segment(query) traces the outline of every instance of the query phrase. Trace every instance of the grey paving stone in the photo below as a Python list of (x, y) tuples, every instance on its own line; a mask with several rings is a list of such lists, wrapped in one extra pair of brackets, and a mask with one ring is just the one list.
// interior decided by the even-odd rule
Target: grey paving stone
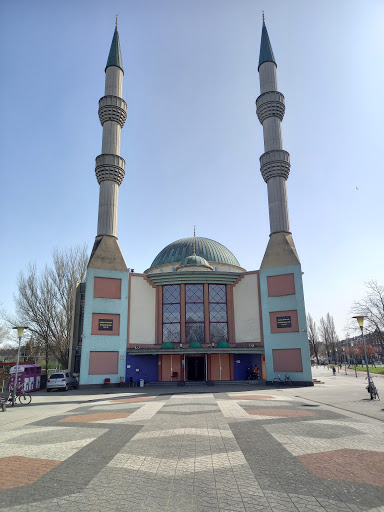
[[(78, 439), (97, 438), (30, 486), (2, 491), (0, 495), (0, 509), (24, 511), (83, 510), (87, 512), (118, 510), (169, 512), (234, 512), (277, 511), (292, 512), (357, 511), (379, 510), (384, 503), (383, 489), (375, 486), (317, 478), (273, 436), (288, 430), (303, 439), (315, 439), (319, 446), (330, 440), (340, 441), (356, 435), (362, 440), (366, 434), (360, 429), (365, 422), (356, 420), (352, 428), (352, 419), (348, 418), (349, 426), (344, 425), (345, 415), (326, 410), (318, 411), (318, 418), (337, 422), (330, 424), (312, 424), (312, 418), (293, 418), (266, 420), (227, 420), (216, 405), (216, 397), (223, 401), (229, 399), (223, 392), (213, 396), (168, 396), (166, 405), (150, 419), (133, 424), (57, 423), (63, 416), (51, 416), (33, 424), (40, 426), (53, 426), (56, 433), (45, 436), (31, 430), (31, 436), (22, 433), (11, 441), (14, 446), (28, 445), (28, 440), (35, 445), (53, 444), (62, 431), (61, 440)], [(72, 414), (103, 412), (107, 410), (105, 406), (92, 402), (89, 406), (77, 407)], [(139, 462), (133, 467), (113, 467), (115, 454), (127, 462), (132, 457)], [(300, 403), (275, 402), (271, 405), (264, 401), (262, 407), (278, 407), (300, 410)], [(142, 406), (132, 407), (132, 403), (119, 405), (111, 404), (111, 410), (134, 411)], [(259, 401), (245, 404), (244, 409), (261, 408)], [(180, 434), (182, 428), (202, 430), (198, 433), (191, 430)], [(165, 430), (166, 436), (157, 436)], [(172, 429), (177, 429), (177, 433), (171, 434)], [(222, 429), (223, 436), (216, 435)]]

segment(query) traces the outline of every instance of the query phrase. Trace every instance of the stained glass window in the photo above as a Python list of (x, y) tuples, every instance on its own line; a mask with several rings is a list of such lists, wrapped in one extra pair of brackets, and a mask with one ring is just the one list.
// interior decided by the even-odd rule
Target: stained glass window
[(227, 309), (226, 300), (226, 285), (209, 285), (209, 305), (210, 327), (210, 342), (217, 343), (220, 341), (228, 341)]
[(180, 285), (167, 285), (163, 287), (163, 343), (165, 342), (180, 343)]
[(186, 342), (189, 343), (197, 341), (203, 344), (205, 340), (204, 327), (204, 301), (203, 284), (198, 284), (188, 285), (187, 283), (186, 287)]
[[(196, 341), (201, 343), (205, 343), (204, 304), (204, 284), (185, 284), (185, 337), (187, 344)], [(228, 341), (227, 307), (226, 286), (218, 284), (209, 284), (209, 311), (210, 343), (217, 343), (220, 341)], [(163, 288), (163, 342), (171, 342), (177, 345), (181, 340), (181, 312), (180, 285), (165, 285)]]
[(165, 285), (167, 286), (163, 286), (163, 303), (180, 303), (180, 285)]

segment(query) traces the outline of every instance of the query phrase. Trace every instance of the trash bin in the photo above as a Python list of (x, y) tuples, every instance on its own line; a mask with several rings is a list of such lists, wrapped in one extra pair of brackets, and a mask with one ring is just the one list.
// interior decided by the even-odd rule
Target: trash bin
[(140, 386), (141, 388), (144, 387), (144, 379), (140, 379)]
[(47, 375), (42, 374), (41, 376), (40, 383), (40, 389), (42, 389), (46, 388), (47, 380)]

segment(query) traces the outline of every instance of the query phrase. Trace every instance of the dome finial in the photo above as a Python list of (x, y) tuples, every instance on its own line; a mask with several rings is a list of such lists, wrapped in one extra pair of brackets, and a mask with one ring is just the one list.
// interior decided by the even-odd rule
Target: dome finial
[(262, 12), (262, 20), (264, 24), (265, 22), (264, 9)]
[(193, 250), (193, 254), (195, 257), (196, 253), (196, 226), (194, 226), (194, 235)]
[(116, 31), (118, 28), (118, 14), (116, 14)]

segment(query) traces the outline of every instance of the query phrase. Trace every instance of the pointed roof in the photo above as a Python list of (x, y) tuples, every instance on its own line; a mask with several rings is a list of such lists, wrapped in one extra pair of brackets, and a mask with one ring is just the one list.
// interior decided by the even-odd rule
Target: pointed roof
[(262, 63), (269, 62), (273, 62), (277, 66), (274, 56), (272, 48), (268, 34), (264, 20), (263, 21), (262, 32), (260, 48), (260, 52), (258, 70)]
[(123, 72), (124, 73), (123, 67), (123, 63), (122, 58), (120, 46), (118, 30), (116, 25), (110, 50), (105, 70), (109, 67), (112, 66), (116, 66), (120, 68)]

